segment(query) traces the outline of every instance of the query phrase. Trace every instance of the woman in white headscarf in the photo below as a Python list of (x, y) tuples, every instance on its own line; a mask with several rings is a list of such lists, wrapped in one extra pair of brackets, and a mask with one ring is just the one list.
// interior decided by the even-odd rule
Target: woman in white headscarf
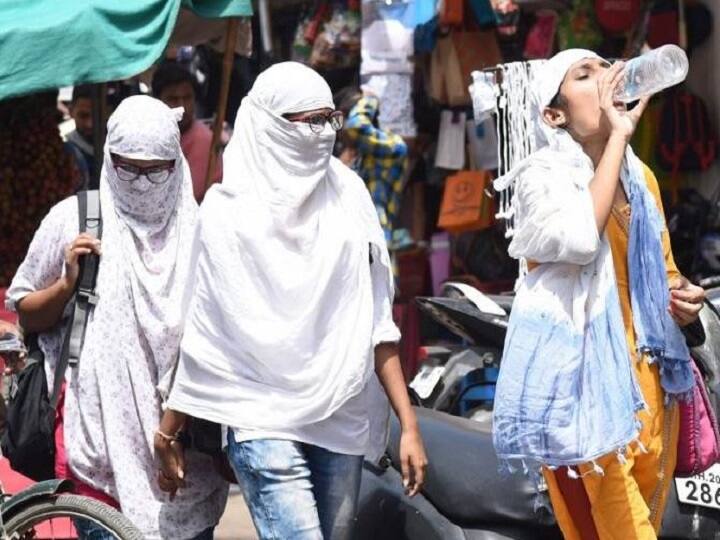
[[(227, 426), (228, 456), (245, 495), (261, 539), (346, 539), (351, 533), (358, 493), (363, 456), (377, 459), (386, 445), (387, 402), (375, 379), (377, 374), (400, 420), (402, 428), (401, 450), (404, 481), (409, 494), (417, 493), (423, 482), (426, 458), (401, 371), (396, 345), (400, 336), (392, 320), (393, 280), (385, 239), (368, 192), (360, 178), (331, 154), (342, 117), (335, 111), (330, 88), (316, 72), (298, 63), (277, 64), (260, 75), (239, 109), (234, 135), (225, 152), (225, 180), (209, 192), (202, 206), (196, 248), (199, 260), (180, 360), (168, 408)], [(164, 463), (160, 481), (171, 492), (179, 486), (174, 440), (183, 416), (169, 412), (163, 420), (157, 446)]]
[(521, 280), (510, 320), (496, 395), (493, 424), (495, 451), (507, 465), (520, 462), (533, 474), (543, 465), (555, 513), (564, 536), (569, 539), (654, 539), (659, 529), (676, 461), (679, 419), (677, 401), (687, 395), (694, 383), (690, 355), (679, 327), (695, 321), (702, 306), (703, 291), (682, 277), (674, 264), (655, 175), (635, 155), (628, 144), (649, 98), (642, 99), (630, 112), (613, 98), (624, 76), (622, 63), (612, 65), (591, 51), (574, 49), (561, 52), (541, 67), (533, 84), (536, 101), (537, 151), (495, 184), (500, 190), (513, 185), (512, 211), (514, 231), (509, 253), (528, 263), (529, 273)]
[[(79, 272), (78, 258), (92, 252), (100, 254), (96, 305), (92, 310), (79, 363), (67, 370), (64, 397), (56, 434), (57, 447), (56, 474), (75, 480), (80, 493), (94, 496), (116, 506), (137, 525), (147, 538), (182, 539), (209, 538), (223, 511), (228, 487), (215, 473), (210, 459), (199, 455), (188, 456), (197, 475), (186, 491), (172, 501), (157, 488), (152, 439), (160, 421), (162, 396), (156, 388), (175, 366), (185, 314), (185, 291), (191, 263), (191, 244), (198, 216), (188, 166), (181, 152), (177, 113), (156, 99), (139, 96), (125, 99), (109, 119), (100, 187), (100, 196), (103, 225), (102, 250), (99, 242), (79, 232), (77, 200), (74, 196), (56, 205), (42, 222), (7, 294), (9, 307), (18, 311), (25, 332), (38, 333), (40, 346), (45, 354), (50, 388), (64, 338), (68, 303), (72, 299)], [(80, 524), (81, 537), (106, 538), (89, 524)]]

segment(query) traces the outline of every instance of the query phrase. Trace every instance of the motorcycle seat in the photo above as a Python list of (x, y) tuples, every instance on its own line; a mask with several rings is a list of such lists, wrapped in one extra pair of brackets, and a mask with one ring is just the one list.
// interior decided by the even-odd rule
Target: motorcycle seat
[[(530, 480), (521, 474), (501, 475), (498, 470), (499, 466), (492, 442), (491, 428), (488, 422), (482, 423), (423, 408), (416, 408), (420, 430), (424, 441), (429, 461), (423, 493), (436, 507), (444, 515), (453, 522), (466, 524), (503, 525), (536, 523), (539, 532), (548, 532), (556, 530), (552, 513), (547, 509), (534, 510), (538, 495), (536, 488)], [(399, 424), (393, 416), (388, 452), (394, 467), (399, 470)]]

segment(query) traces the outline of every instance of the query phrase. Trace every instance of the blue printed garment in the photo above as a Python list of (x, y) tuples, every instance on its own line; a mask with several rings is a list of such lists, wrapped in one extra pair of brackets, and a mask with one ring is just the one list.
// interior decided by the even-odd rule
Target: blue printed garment
[[(635, 378), (625, 334), (612, 257), (608, 241), (598, 235), (589, 187), (593, 174), (592, 163), (571, 146), (568, 150), (546, 148), (536, 153), (515, 173), (513, 204), (515, 227), (509, 253), (514, 257), (539, 263), (521, 282), (511, 316), (496, 393), (493, 431), (495, 448), (502, 463), (518, 460), (552, 467), (580, 465), (624, 448), (637, 438), (640, 426), (635, 414), (646, 405)], [(691, 389), (693, 381), (689, 354), (681, 333), (667, 312), (669, 296), (661, 239), (663, 221), (645, 185), (641, 163), (628, 148), (622, 177), (632, 208), (629, 250), (630, 287), (639, 351), (650, 353), (651, 361), (659, 361), (665, 393), (680, 396)]]

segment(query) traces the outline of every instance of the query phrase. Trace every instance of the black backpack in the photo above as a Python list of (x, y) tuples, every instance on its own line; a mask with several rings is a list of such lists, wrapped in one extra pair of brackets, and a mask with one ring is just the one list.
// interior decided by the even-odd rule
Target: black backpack
[(662, 168), (672, 173), (673, 179), (681, 172), (698, 172), (707, 170), (715, 160), (717, 155), (717, 137), (710, 120), (705, 104), (701, 98), (681, 89), (677, 89), (668, 96), (662, 108), (659, 129), (658, 161)]
[[(52, 394), (49, 394), (46, 380), (44, 356), (38, 344), (37, 336), (27, 336), (28, 355), (24, 369), (13, 382), (8, 403), (6, 428), (1, 437), (2, 451), (14, 470), (36, 481), (54, 478), (55, 444), (54, 434), (56, 409), (67, 367), (77, 365), (82, 348), (89, 315), (96, 303), (95, 286), (99, 263), (97, 255), (92, 254), (81, 257), (79, 276), (74, 297), (72, 313), (66, 330), (61, 354), (56, 367)], [(99, 196), (98, 191), (84, 191), (77, 194), (79, 213), (80, 230), (101, 239), (102, 229)]]

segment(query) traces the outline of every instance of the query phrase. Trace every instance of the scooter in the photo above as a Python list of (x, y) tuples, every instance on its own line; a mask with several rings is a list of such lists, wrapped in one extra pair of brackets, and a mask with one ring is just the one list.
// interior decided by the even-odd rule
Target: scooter
[[(422, 493), (411, 499), (404, 495), (400, 479), (399, 452), (400, 429), (393, 417), (387, 455), (379, 464), (364, 462), (356, 538), (378, 540), (560, 540), (562, 535), (556, 523), (544, 486), (536, 486), (524, 475), (501, 476), (492, 442), (490, 414), (476, 416), (474, 420), (419, 406), (416, 411), (429, 459), (425, 486)], [(698, 477), (678, 479), (672, 482), (659, 539), (667, 540), (718, 538), (720, 532), (720, 464)], [(716, 413), (720, 413), (720, 314), (709, 302), (701, 313), (705, 341), (691, 350), (704, 375)], [(454, 318), (453, 327), (471, 338), (469, 328), (490, 322), (486, 311), (481, 318), (468, 303), (461, 309), (456, 303), (443, 301), (438, 303), (456, 308), (457, 317), (449, 315), (451, 309), (443, 309), (442, 320)], [(476, 323), (470, 324), (468, 312), (475, 313)], [(496, 314), (498, 322), (503, 317)]]
[(447, 283), (444, 288), (442, 297), (422, 297), (416, 299), (421, 311), (463, 341), (464, 345), (452, 345), (424, 347), (425, 358), (418, 372), (410, 384), (418, 405), (460, 416), (473, 417), (476, 408), (481, 416), (486, 415), (494, 397), (494, 388), (498, 373), (513, 297), (486, 295), (467, 285), (460, 283)]

